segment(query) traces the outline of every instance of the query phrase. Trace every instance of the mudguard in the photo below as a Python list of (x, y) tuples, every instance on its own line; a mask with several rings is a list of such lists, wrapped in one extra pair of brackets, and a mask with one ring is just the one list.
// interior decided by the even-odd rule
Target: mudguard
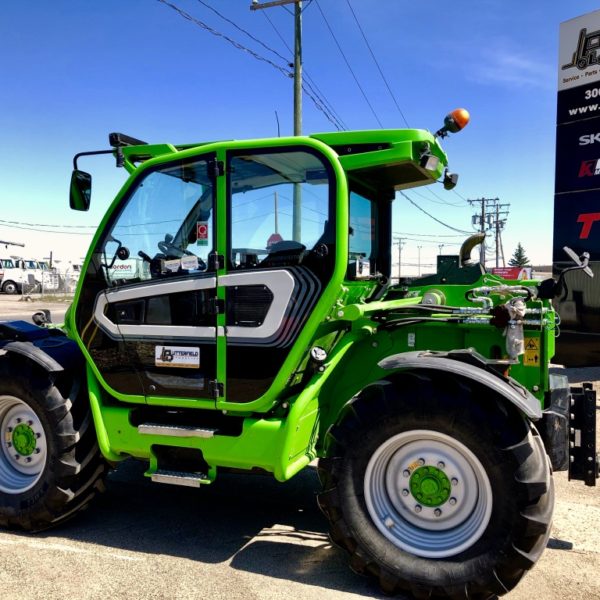
[(379, 367), (386, 370), (400, 371), (410, 369), (420, 369), (435, 370), (454, 374), (474, 381), (493, 390), (513, 404), (520, 411), (530, 419), (535, 421), (542, 418), (542, 411), (539, 400), (525, 388), (514, 380), (506, 377), (492, 368), (494, 361), (489, 361), (474, 351), (465, 350), (463, 351), (443, 352), (417, 351), (401, 353), (387, 357), (378, 363)]
[(24, 321), (0, 322), (0, 356), (10, 353), (22, 356), (36, 363), (49, 373), (58, 372), (70, 369), (82, 367), (84, 360), (80, 350), (75, 342), (66, 337), (62, 330), (53, 328), (43, 328)]

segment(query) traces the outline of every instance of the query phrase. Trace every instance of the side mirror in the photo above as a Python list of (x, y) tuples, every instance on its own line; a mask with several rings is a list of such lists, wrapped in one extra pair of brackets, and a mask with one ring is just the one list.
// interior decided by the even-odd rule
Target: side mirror
[(70, 186), (70, 208), (74, 210), (85, 211), (89, 209), (91, 197), (92, 177), (89, 173), (78, 170), (74, 170), (72, 174)]

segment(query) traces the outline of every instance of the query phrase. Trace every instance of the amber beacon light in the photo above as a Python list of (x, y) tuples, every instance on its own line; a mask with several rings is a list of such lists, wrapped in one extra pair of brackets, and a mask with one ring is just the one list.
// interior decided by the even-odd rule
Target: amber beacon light
[(470, 122), (470, 116), (468, 111), (463, 108), (458, 108), (449, 113), (445, 118), (443, 127), (438, 130), (435, 134), (436, 137), (444, 138), (450, 133), (455, 133), (463, 129)]

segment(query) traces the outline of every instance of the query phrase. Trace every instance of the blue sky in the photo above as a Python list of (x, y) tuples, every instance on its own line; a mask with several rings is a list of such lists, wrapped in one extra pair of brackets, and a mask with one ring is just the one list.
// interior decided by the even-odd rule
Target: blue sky
[[(277, 136), (276, 110), (283, 135), (292, 133), (292, 79), (183, 18), (158, 0), (36, 1), (2, 4), (0, 23), (0, 204), (2, 221), (63, 226), (31, 228), (64, 231), (75, 225), (74, 235), (33, 231), (0, 222), (0, 239), (27, 243), (23, 255), (42, 257), (50, 251), (72, 260), (84, 255), (92, 231), (126, 176), (109, 158), (92, 158), (80, 164), (94, 176), (93, 207), (88, 213), (75, 213), (68, 209), (67, 188), (75, 152), (107, 148), (107, 133), (117, 130), (150, 142), (184, 143), (205, 140)], [(507, 259), (520, 240), (534, 263), (551, 262), (558, 37), (559, 23), (598, 8), (596, 1), (576, 0), (568, 3), (555, 0), (481, 0), (477, 2), (427, 3), (404, 0), (349, 0), (409, 126), (435, 130), (449, 110), (464, 105), (473, 119), (465, 131), (444, 141), (452, 170), (461, 174), (456, 194), (435, 186), (434, 195), (421, 189), (410, 197), (428, 212), (457, 229), (470, 230), (473, 210), (462, 198), (498, 197), (511, 205), (503, 242)], [(367, 49), (345, 0), (304, 1), (304, 69), (349, 129), (374, 129), (380, 126), (352, 77), (322, 18), (320, 5), (381, 123), (388, 129), (405, 125)], [(402, 260), (416, 265), (419, 250), (424, 271), (433, 262), (442, 242), (444, 253), (457, 250), (462, 239), (418, 210), (403, 197), (396, 198), (393, 229), (407, 239)], [(285, 57), (289, 53), (262, 11), (249, 11), (250, 0), (204, 0)], [(197, 0), (171, 0), (183, 10), (277, 64), (284, 62), (217, 16)], [(333, 126), (307, 97), (304, 97), (304, 133), (334, 130)], [(281, 7), (268, 9), (268, 18), (291, 47), (293, 40), (293, 17)], [(1, 247), (2, 254), (16, 253)]]

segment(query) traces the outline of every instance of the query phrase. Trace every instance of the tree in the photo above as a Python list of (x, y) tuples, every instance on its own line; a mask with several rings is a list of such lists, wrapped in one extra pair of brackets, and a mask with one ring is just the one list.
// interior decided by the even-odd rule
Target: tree
[(523, 247), (519, 241), (516, 249), (513, 254), (508, 263), (511, 266), (517, 267), (521, 267), (526, 266), (530, 264), (530, 262), (526, 255)]

